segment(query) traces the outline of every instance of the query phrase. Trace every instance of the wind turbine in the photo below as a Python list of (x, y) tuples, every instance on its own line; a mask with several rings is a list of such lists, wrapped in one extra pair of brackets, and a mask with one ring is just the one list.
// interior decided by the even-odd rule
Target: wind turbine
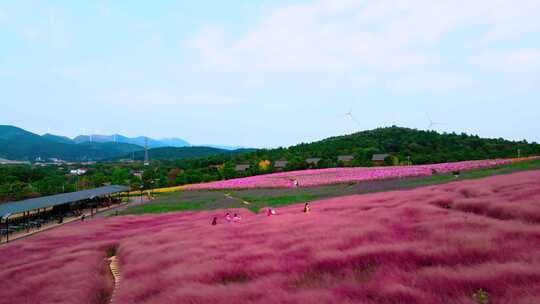
[(350, 109), (349, 112), (345, 113), (345, 117), (349, 119), (353, 122), (358, 126), (360, 126), (360, 122), (353, 116), (352, 109)]
[(437, 125), (443, 125), (446, 123), (437, 122), (432, 120), (430, 116), (426, 113), (426, 116), (429, 122), (429, 124), (427, 128), (428, 132), (429, 130), (433, 130), (433, 127)]

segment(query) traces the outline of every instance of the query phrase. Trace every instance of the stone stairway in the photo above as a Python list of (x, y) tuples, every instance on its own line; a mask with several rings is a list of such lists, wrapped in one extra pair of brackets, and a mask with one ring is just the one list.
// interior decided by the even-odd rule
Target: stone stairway
[(116, 292), (118, 287), (120, 283), (121, 278), (120, 275), (118, 258), (115, 256), (113, 256), (108, 259), (109, 263), (109, 267), (113, 277), (114, 281), (114, 285), (111, 296), (110, 301), (111, 304), (115, 303)]

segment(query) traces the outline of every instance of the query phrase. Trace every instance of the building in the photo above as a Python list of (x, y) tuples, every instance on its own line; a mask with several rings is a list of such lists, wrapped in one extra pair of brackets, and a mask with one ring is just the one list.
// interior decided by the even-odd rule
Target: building
[(70, 174), (75, 175), (80, 175), (78, 176), (86, 174), (88, 171), (88, 169), (86, 168), (77, 168), (79, 169), (74, 169), (70, 170)]
[(21, 161), (9, 160), (0, 158), (0, 165), (30, 165), (30, 162), (28, 161)]
[(354, 156), (352, 155), (341, 155), (337, 157), (338, 162), (349, 163), (354, 160)]
[(250, 165), (248, 164), (237, 164), (235, 167), (235, 171), (238, 172), (243, 172), (247, 171), (250, 167)]
[(134, 171), (133, 170), (132, 175), (139, 178), (140, 179), (142, 179), (142, 174), (143, 176), (144, 171), (137, 170), (139, 171)]
[(62, 223), (64, 217), (78, 217), (78, 214), (82, 214), (86, 208), (90, 208), (90, 215), (94, 215), (94, 208), (97, 213), (99, 207), (110, 207), (110, 203), (121, 203), (120, 193), (129, 191), (129, 187), (118, 185), (111, 185), (109, 186), (80, 191), (33, 198), (19, 201), (8, 202), (0, 204), (0, 226), (3, 227), (7, 243), (11, 234), (24, 234), (23, 230), (38, 229), (53, 221), (53, 219), (59, 219), (58, 223)]
[(288, 164), (288, 161), (284, 160), (279, 160), (274, 162), (274, 169), (279, 170), (284, 170)]
[(306, 159), (306, 161), (307, 164), (316, 166), (320, 162), (321, 158), (310, 158)]
[(391, 155), (387, 154), (374, 154), (372, 158), (372, 161), (375, 166), (380, 166), (384, 165), (384, 162), (387, 157)]

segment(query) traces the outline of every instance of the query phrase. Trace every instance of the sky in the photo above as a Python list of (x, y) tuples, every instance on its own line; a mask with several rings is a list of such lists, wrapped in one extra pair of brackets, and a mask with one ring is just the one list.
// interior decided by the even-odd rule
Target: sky
[(481, 136), (540, 142), (540, 0), (437, 0), (320, 0), (316, 1), (250, 0), (221, 1), (209, 0), (187, 1), (20, 1), (0, 2), (0, 124), (10, 124), (41, 134), (48, 132), (72, 137), (81, 134), (123, 134), (129, 136), (180, 137), (194, 144), (236, 145), (248, 147), (269, 147), (286, 146), (374, 128), (395, 125), (421, 129), (431, 128), (442, 132), (473, 133)]

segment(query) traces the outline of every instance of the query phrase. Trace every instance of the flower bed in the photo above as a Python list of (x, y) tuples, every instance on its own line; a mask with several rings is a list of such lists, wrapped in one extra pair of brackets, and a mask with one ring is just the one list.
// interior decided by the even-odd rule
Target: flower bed
[(366, 181), (397, 178), (431, 176), (434, 172), (441, 173), (449, 173), (455, 171), (459, 171), (488, 168), (510, 164), (515, 162), (529, 160), (534, 158), (522, 158), (518, 159), (502, 159), (469, 161), (423, 165), (391, 167), (378, 167), (368, 168), (364, 167), (317, 169), (286, 172), (240, 178), (222, 181), (190, 185), (183, 188), (187, 190), (196, 190), (239, 189), (262, 188), (283, 188), (294, 187), (293, 181), (297, 180), (300, 187), (316, 186), (334, 184)]

